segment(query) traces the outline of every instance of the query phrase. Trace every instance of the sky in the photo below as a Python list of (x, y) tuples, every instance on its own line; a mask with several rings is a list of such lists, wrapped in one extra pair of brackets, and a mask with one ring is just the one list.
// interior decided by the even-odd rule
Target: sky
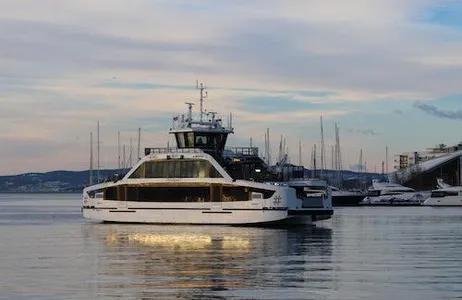
[(331, 146), (335, 143), (334, 124), (339, 124), (343, 165), (345, 169), (356, 169), (361, 148), (369, 171), (380, 170), (385, 157), (385, 146), (389, 147), (388, 169), (393, 170), (393, 154), (425, 149), (441, 143), (452, 145), (462, 141), (462, 4), (459, 0), (238, 0), (228, 1), (206, 0), (98, 0), (0, 0), (0, 175), (59, 170), (83, 170), (89, 168), (91, 131), (96, 142), (98, 120), (100, 124), (100, 168), (113, 168), (118, 166), (117, 136), (119, 131), (128, 156), (131, 143), (136, 158), (137, 130), (141, 128), (141, 147), (162, 147), (174, 141), (168, 133), (173, 115), (186, 111), (185, 101), (198, 102), (197, 79), (207, 85), (209, 97), (205, 101), (205, 108), (226, 114), (233, 113), (235, 133), (229, 140), (228, 146), (247, 146), (250, 140), (263, 151), (265, 130), (270, 128), (272, 153), (276, 154), (281, 134), (285, 137), (292, 163), (298, 163), (298, 143), (302, 142), (302, 163), (309, 168), (313, 144), (320, 145), (320, 117), (323, 117), (327, 168), (331, 165)]

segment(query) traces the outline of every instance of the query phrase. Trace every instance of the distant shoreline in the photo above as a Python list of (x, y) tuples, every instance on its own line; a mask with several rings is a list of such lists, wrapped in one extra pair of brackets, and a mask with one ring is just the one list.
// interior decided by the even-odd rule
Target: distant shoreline
[(0, 194), (79, 194), (83, 192), (81, 191), (73, 191), (75, 192), (67, 191), (36, 191), (38, 192), (30, 191), (19, 192), (11, 191), (0, 191)]

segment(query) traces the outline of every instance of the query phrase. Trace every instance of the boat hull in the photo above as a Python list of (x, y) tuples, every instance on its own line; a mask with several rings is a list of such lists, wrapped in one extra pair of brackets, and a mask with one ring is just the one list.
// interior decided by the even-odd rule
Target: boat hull
[(447, 206), (462, 206), (462, 196), (445, 196), (447, 197), (435, 198), (429, 198), (422, 204), (425, 206), (442, 206), (440, 207)]
[(359, 204), (362, 206), (422, 206), (423, 202), (428, 198), (430, 194), (425, 192), (419, 192), (415, 193), (406, 193), (394, 195), (384, 195), (373, 197), (367, 197), (362, 200)]
[(343, 195), (335, 196), (337, 195), (332, 195), (332, 204), (334, 207), (347, 206), (357, 206), (361, 205), (359, 203), (364, 199), (364, 195)]

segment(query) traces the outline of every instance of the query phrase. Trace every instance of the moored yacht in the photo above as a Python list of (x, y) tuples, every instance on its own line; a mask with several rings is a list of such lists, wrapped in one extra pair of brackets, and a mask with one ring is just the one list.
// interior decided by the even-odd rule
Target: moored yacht
[(146, 148), (144, 157), (122, 178), (84, 188), (82, 214), (87, 218), (101, 221), (135, 223), (208, 224), (225, 224), (234, 225), (280, 223), (310, 223), (316, 220), (329, 218), (333, 212), (331, 205), (327, 201), (313, 207), (297, 196), (296, 190), (288, 186), (264, 183), (277, 177), (258, 156), (258, 148), (242, 147), (232, 150), (224, 151), (228, 134), (234, 132), (230, 120), (227, 126), (223, 126), (222, 121), (215, 112), (204, 113), (203, 108), (203, 88), (201, 84), (200, 117), (197, 121), (192, 118), (192, 103), (188, 103), (188, 113), (174, 118), (170, 133), (175, 136), (177, 148)]
[(368, 195), (360, 203), (360, 205), (397, 205), (401, 206), (410, 205), (421, 205), (425, 201), (426, 197), (426, 193), (418, 192), (416, 190), (394, 183), (383, 182), (373, 181), (372, 187), (367, 191)]
[(432, 190), (431, 194), (429, 198), (423, 202), (423, 205), (428, 206), (462, 206), (462, 186), (452, 186), (448, 184), (444, 183), (443, 179), (437, 179), (437, 184), (440, 189)]

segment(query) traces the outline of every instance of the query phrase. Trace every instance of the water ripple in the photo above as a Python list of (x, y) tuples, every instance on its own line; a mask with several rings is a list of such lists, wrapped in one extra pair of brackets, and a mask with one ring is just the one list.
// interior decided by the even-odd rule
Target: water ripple
[(164, 226), (101, 224), (83, 220), (80, 216), (80, 195), (14, 196), (15, 201), (11, 203), (11, 197), (0, 195), (0, 236), (1, 240), (0, 273), (1, 299), (221, 299), (461, 299), (462, 289), (462, 209), (390, 208), (358, 208), (338, 209), (332, 220), (322, 222), (319, 226), (294, 229), (272, 229), (210, 226)]

